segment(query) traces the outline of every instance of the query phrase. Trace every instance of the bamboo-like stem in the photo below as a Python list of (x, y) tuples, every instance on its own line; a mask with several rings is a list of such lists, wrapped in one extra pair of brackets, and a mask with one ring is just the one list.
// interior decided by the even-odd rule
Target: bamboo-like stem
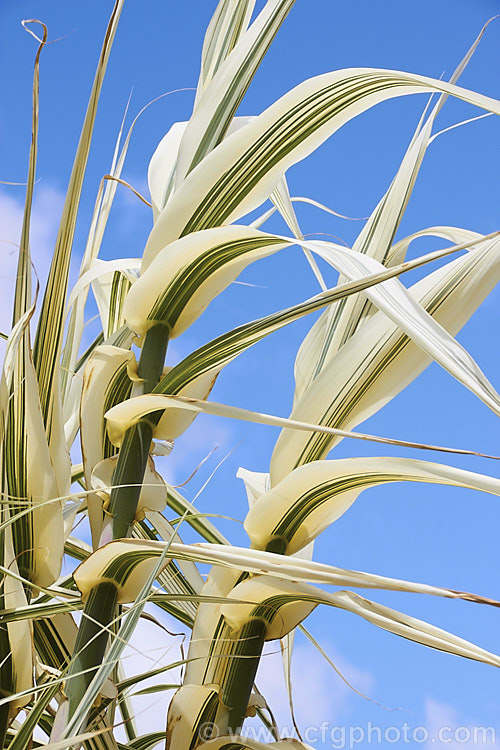
[(98, 667), (103, 661), (108, 640), (108, 627), (115, 615), (118, 591), (115, 585), (109, 581), (105, 581), (94, 587), (89, 594), (78, 632), (72, 659), (67, 675), (65, 686), (65, 693), (69, 700), (69, 716), (73, 714), (93, 678)]
[(150, 393), (159, 381), (162, 375), (165, 360), (169, 337), (169, 328), (162, 323), (158, 323), (151, 328), (146, 334), (138, 366), (138, 376), (143, 379), (143, 393)]
[(116, 467), (112, 478), (113, 486), (110, 494), (109, 511), (112, 518), (112, 532), (113, 540), (126, 537), (134, 520), (148, 456), (153, 431), (151, 425), (146, 422), (141, 422), (126, 431), (120, 451)]
[[(228, 670), (220, 692), (222, 706), (229, 707), (229, 711), (225, 709), (219, 713), (214, 723), (217, 724), (220, 733), (240, 733), (246, 714), (265, 640), (266, 630), (266, 623), (260, 620), (252, 620), (245, 624), (236, 636), (240, 646), (238, 654), (234, 656), (233, 665)], [(285, 554), (287, 543), (283, 538), (275, 538), (268, 543), (265, 550), (279, 554)]]
[[(109, 513), (111, 518), (113, 540), (127, 536), (134, 521), (154, 429), (162, 413), (155, 413), (126, 431), (113, 476), (113, 487), (110, 494)], [(95, 673), (95, 668), (101, 663), (108, 641), (108, 627), (116, 615), (116, 587), (111, 583), (100, 583), (91, 590), (84, 609), (68, 677), (85, 669), (86, 673), (68, 682), (69, 713), (71, 717)], [(168, 341), (168, 329), (165, 325), (159, 324), (150, 329), (145, 338), (138, 367), (138, 374), (144, 381), (144, 392), (150, 392), (162, 375)], [(107, 590), (110, 585), (114, 592)]]
[(239, 653), (237, 659), (236, 679), (229, 685), (221, 686), (221, 700), (223, 705), (230, 706), (227, 729), (230, 734), (239, 734), (243, 724), (256, 674), (262, 653), (266, 632), (266, 623), (260, 620), (252, 620), (245, 625), (238, 634), (238, 640), (244, 644), (244, 654)]
[[(113, 486), (110, 494), (109, 513), (112, 518), (112, 526), (113, 540), (126, 537), (134, 520), (154, 429), (160, 418), (161, 413), (152, 413), (127, 430), (125, 434), (112, 480)], [(157, 324), (150, 329), (146, 335), (138, 367), (138, 376), (143, 379), (143, 393), (151, 392), (161, 378), (168, 344), (168, 328), (162, 324)]]

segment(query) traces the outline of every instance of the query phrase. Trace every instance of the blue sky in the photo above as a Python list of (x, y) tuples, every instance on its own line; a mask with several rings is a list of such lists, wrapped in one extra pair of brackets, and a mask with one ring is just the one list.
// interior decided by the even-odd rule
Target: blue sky
[[(498, 673), (491, 667), (428, 650), (379, 630), (351, 615), (320, 609), (307, 625), (357, 688), (385, 706), (401, 710), (391, 712), (351, 692), (309, 646), (297, 638), (297, 665), (294, 675), (301, 725), (326, 720), (340, 725), (421, 726), (496, 726), (500, 745)], [(19, 19), (36, 17), (47, 22), (50, 39), (61, 39), (44, 50), (41, 67), (40, 146), (33, 240), (34, 261), (43, 276), (111, 2), (74, 3), (61, 0), (4, 0), (0, 13), (0, 71), (2, 92), (0, 180), (22, 181), (25, 177), (30, 131), (31, 80), (35, 43), (21, 28)], [(305, 77), (342, 67), (387, 67), (435, 76), (450, 75), (486, 20), (499, 9), (494, 0), (420, 0), (419, 4), (384, 0), (298, 0), (260, 68), (239, 112), (255, 115)], [(420, 485), (396, 485), (370, 490), (316, 544), (315, 558), (332, 564), (477, 592), (499, 599), (497, 539), (498, 513), (496, 498), (464, 490)], [(128, 97), (132, 91), (129, 120), (145, 103), (164, 92), (196, 86), (203, 32), (216, 3), (212, 0), (188, 0), (165, 3), (129, 0), (122, 17), (103, 90), (75, 245), (76, 256), (81, 253), (98, 183), (109, 167), (113, 146)], [(424, 105), (422, 95), (391, 101), (358, 118), (288, 174), (291, 194), (311, 197), (346, 215), (367, 216), (391, 181)], [(498, 118), (491, 117), (445, 134), (430, 147), (399, 236), (436, 224), (451, 224), (487, 233), (498, 229)], [(365, 432), (500, 453), (493, 414), (438, 367), (433, 366), (362, 428)], [(168, 480), (182, 482), (216, 443), (219, 448), (184, 490), (193, 498), (221, 458), (231, 453), (197, 500), (198, 507), (242, 520), (246, 511), (244, 489), (235, 476), (237, 466), (266, 471), (277, 430), (200, 417), (161, 468)], [(227, 328), (308, 297), (316, 291), (315, 281), (299, 251), (291, 250), (255, 264), (240, 277), (247, 285), (233, 284), (183, 337), (173, 342), (169, 356), (172, 361)], [(286, 416), (292, 407), (294, 354), (313, 320), (307, 319), (280, 332), (243, 355), (222, 374), (213, 392), (214, 400)], [(498, 652), (498, 611), (460, 602), (407, 595), (372, 594), (375, 599), (432, 622)], [(193, 91), (175, 93), (153, 105), (138, 123), (123, 177), (145, 193), (147, 165), (155, 146), (173, 122), (189, 117)], [(151, 226), (150, 210), (120, 189), (101, 255), (105, 258), (140, 255)], [(500, 358), (493, 337), (498, 325), (499, 292), (493, 293), (458, 337), (494, 383)], [(462, 85), (499, 99), (498, 57), (500, 20), (491, 24), (461, 81)], [(351, 243), (362, 225), (332, 218), (308, 206), (297, 209), (303, 233), (332, 233)], [(15, 242), (23, 196), (23, 188), (0, 185), (0, 239)], [(482, 459), (441, 457), (411, 451), (407, 455), (446, 462), (485, 473), (499, 472), (495, 464)], [(352, 441), (342, 441), (332, 456), (402, 454), (398, 451)], [(438, 121), (439, 129), (478, 113), (471, 107), (449, 100)], [(284, 717), (286, 705), (278, 695), (278, 666), (269, 656), (262, 675)], [(5, 290), (11, 288), (14, 247), (3, 243)], [(222, 530), (237, 543), (246, 543), (240, 523), (221, 521)], [(1, 296), (2, 326), (9, 326), (5, 294)], [(441, 246), (428, 241), (415, 248), (418, 254)], [(314, 678), (321, 687), (317, 693), (308, 686)], [(278, 220), (269, 227), (284, 232)]]

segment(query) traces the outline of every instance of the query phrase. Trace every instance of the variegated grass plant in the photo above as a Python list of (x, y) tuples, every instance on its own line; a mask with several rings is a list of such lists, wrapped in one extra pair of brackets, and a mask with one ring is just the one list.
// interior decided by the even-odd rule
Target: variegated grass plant
[[(231, 746), (256, 750), (266, 746), (238, 736), (246, 716), (256, 712), (279, 740), (265, 701), (253, 684), (265, 640), (282, 639), (288, 675), (294, 631), (319, 603), (347, 610), (388, 631), (433, 648), (500, 667), (500, 657), (442, 629), (351, 592), (350, 588), (413, 592), (491, 604), (498, 603), (469, 593), (344, 569), (312, 560), (313, 540), (348, 509), (363, 489), (390, 482), (441, 483), (500, 495), (500, 480), (444, 464), (399, 457), (326, 458), (344, 436), (435, 451), (467, 452), (355, 433), (353, 429), (403, 390), (434, 359), (497, 414), (500, 396), (454, 336), (497, 283), (500, 272), (500, 237), (449, 226), (431, 226), (398, 241), (394, 240), (443, 103), (451, 95), (498, 116), (500, 102), (456, 86), (458, 79), (478, 43), (478, 38), (449, 82), (389, 70), (355, 69), (335, 71), (304, 81), (256, 117), (237, 117), (236, 111), (272, 39), (294, 4), (294, 0), (269, 0), (253, 21), (255, 0), (220, 0), (207, 30), (195, 103), (190, 121), (174, 123), (155, 150), (148, 169), (153, 225), (141, 259), (99, 260), (102, 237), (121, 175), (131, 132), (118, 140), (108, 179), (101, 181), (78, 281), (68, 290), (68, 275), (79, 204), (102, 82), (123, 4), (116, 0), (104, 41), (72, 171), (48, 279), (43, 293), (33, 289), (29, 231), (37, 161), (39, 59), (48, 35), (43, 25), (38, 41), (33, 88), (33, 130), (14, 305), (1, 383), (2, 553), (0, 704), (2, 746), (17, 750), (31, 746), (105, 748), (151, 748), (165, 739), (170, 750), (213, 749)], [(352, 248), (302, 237), (284, 173), (358, 114), (387, 99), (416, 93), (432, 95), (391, 185), (365, 223)], [(250, 505), (244, 524), (250, 547), (235, 547), (157, 472), (160, 458), (200, 412), (282, 427), (266, 474), (240, 469)], [(322, 288), (318, 294), (294, 306), (251, 321), (200, 346), (171, 368), (164, 368), (168, 340), (181, 336), (247, 265), (293, 245), (300, 245)], [(148, 601), (194, 629), (181, 685), (170, 704), (165, 731), (137, 737), (128, 690), (153, 673), (124, 679), (121, 655)], [(207, 400), (216, 378), (238, 355), (278, 329), (315, 311), (322, 311), (299, 348), (295, 364), (295, 398), (290, 418), (253, 412)], [(82, 354), (86, 301), (91, 288), (99, 309), (101, 332)], [(450, 246), (406, 262), (406, 253), (413, 239), (438, 236)], [(399, 277), (407, 271), (447, 258), (408, 290)], [(204, 542), (184, 544), (167, 517), (192, 526)], [(266, 232), (265, 223), (278, 210), (289, 228), (287, 237)], [(320, 258), (339, 272), (338, 285), (328, 289), (315, 258)], [(75, 536), (75, 520), (88, 516), (93, 546)], [(274, 206), (248, 225), (242, 218), (269, 199)], [(78, 562), (73, 574), (60, 577), (63, 555)], [(81, 446), (82, 464), (72, 464), (68, 455), (76, 440)], [(118, 743), (113, 727), (123, 722), (128, 740)], [(280, 740), (274, 748), (307, 747), (297, 740)], [(213, 565), (204, 581), (196, 563)]]

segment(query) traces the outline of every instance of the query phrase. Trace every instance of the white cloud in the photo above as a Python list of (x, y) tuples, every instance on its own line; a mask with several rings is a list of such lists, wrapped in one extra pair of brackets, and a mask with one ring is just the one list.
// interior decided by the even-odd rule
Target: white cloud
[(500, 750), (500, 737), (495, 736), (498, 734), (493, 727), (486, 727), (477, 722), (472, 721), (468, 718), (464, 719), (453, 706), (439, 702), (429, 697), (425, 703), (426, 728), (429, 734), (429, 739), (425, 746), (427, 750), (434, 748), (446, 748), (450, 750), (476, 750), (483, 748), (490, 750)]

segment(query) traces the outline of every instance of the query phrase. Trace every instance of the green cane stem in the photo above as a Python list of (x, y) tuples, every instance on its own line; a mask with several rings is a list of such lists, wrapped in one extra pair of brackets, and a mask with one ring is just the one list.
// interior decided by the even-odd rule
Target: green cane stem
[(238, 634), (238, 641), (244, 645), (243, 653), (239, 652), (236, 658), (237, 669), (231, 672), (233, 679), (230, 683), (222, 686), (221, 696), (222, 704), (231, 706), (228, 718), (228, 729), (230, 734), (239, 734), (241, 730), (248, 706), (252, 688), (255, 681), (255, 677), (262, 653), (266, 632), (266, 624), (260, 620), (252, 620), (245, 625)]
[[(251, 620), (238, 633), (237, 638), (239, 647), (237, 656), (234, 657), (233, 665), (229, 668), (224, 682), (221, 686), (221, 704), (230, 707), (227, 719), (227, 728), (230, 733), (238, 734), (242, 727), (253, 687), (265, 640), (266, 630), (266, 624), (260, 620)], [(277, 538), (270, 541), (265, 550), (278, 554), (285, 554), (287, 543), (283, 538)], [(223, 732), (226, 728), (219, 727)]]
[(118, 591), (115, 585), (109, 581), (98, 584), (90, 591), (82, 617), (76, 640), (73, 657), (69, 668), (65, 685), (65, 693), (69, 700), (69, 716), (73, 714), (84, 695), (104, 657), (108, 639), (108, 633), (107, 629), (115, 616)]
[[(76, 641), (74, 654), (68, 677), (66, 693), (70, 702), (68, 715), (72, 716), (104, 656), (108, 640), (108, 627), (116, 616), (117, 590), (113, 583), (105, 582), (97, 585), (92, 589), (86, 602)], [(162, 412), (155, 412), (126, 431), (113, 476), (113, 487), (110, 494), (109, 512), (112, 517), (113, 540), (126, 537), (134, 521), (154, 429), (160, 418)], [(168, 327), (158, 324), (150, 329), (146, 335), (138, 367), (138, 376), (144, 380), (144, 393), (150, 392), (161, 378), (168, 344)]]
[[(128, 429), (125, 433), (112, 481), (113, 485), (110, 495), (109, 512), (113, 519), (113, 539), (123, 538), (127, 536), (135, 517), (154, 429), (160, 418), (162, 412), (155, 412)], [(157, 324), (150, 329), (146, 335), (138, 367), (138, 376), (143, 379), (143, 393), (151, 392), (162, 376), (168, 341), (168, 329), (165, 325)]]

